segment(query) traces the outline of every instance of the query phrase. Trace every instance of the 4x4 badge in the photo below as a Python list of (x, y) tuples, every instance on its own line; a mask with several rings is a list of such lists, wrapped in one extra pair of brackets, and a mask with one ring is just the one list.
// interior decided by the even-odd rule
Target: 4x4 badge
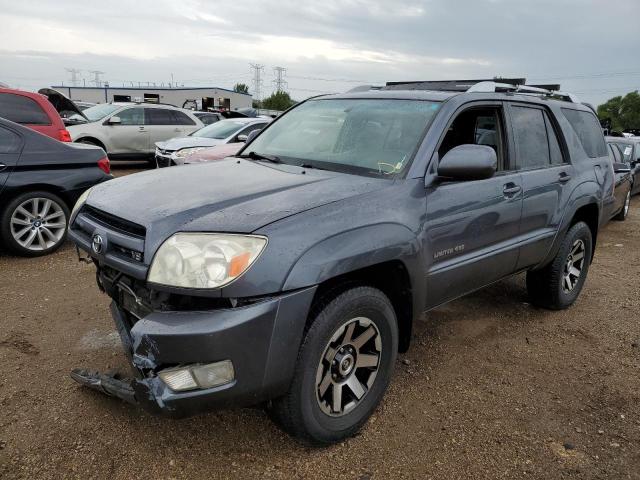
[(95, 234), (92, 239), (92, 250), (97, 254), (101, 254), (103, 250), (103, 239), (100, 234)]

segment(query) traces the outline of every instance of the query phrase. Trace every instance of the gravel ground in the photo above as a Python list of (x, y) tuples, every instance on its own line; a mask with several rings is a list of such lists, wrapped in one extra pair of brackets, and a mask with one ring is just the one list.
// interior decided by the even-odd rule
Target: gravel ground
[[(579, 302), (566, 312), (548, 312), (528, 305), (522, 276), (514, 277), (429, 313), (417, 324), (411, 351), (398, 360), (395, 376), (385, 400), (358, 437), (326, 449), (303, 448), (276, 428), (260, 409), (226, 410), (184, 420), (161, 419), (78, 386), (67, 376), (72, 367), (128, 368), (107, 309), (108, 300), (95, 286), (93, 267), (77, 262), (70, 244), (48, 257), (32, 260), (0, 256), (0, 478), (342, 478), (355, 479), (410, 478), (432, 479), (573, 478), (640, 479), (640, 199), (635, 197), (627, 222), (609, 224), (601, 234), (594, 264)], [(136, 171), (131, 168), (117, 170), (118, 175)]]

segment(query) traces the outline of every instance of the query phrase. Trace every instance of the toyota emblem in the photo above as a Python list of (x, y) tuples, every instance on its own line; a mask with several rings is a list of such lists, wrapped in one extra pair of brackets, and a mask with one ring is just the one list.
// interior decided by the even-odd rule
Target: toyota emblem
[(95, 234), (92, 239), (92, 250), (97, 254), (101, 254), (103, 250), (103, 239), (101, 235), (97, 234)]

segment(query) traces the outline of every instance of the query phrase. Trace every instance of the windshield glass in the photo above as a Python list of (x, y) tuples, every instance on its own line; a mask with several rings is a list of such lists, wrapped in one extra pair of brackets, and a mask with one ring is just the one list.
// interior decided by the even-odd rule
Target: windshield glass
[(85, 115), (90, 122), (98, 121), (102, 119), (113, 112), (121, 107), (121, 105), (105, 104), (100, 104), (88, 108), (82, 111), (84, 115)]
[(252, 142), (242, 155), (252, 152), (279, 157), (285, 163), (295, 164), (368, 175), (387, 175), (397, 173), (406, 168), (418, 147), (427, 126), (439, 107), (440, 102), (412, 100), (375, 99), (320, 99), (306, 102), (285, 115)]
[(230, 136), (248, 124), (247, 123), (230, 120), (223, 120), (204, 127), (191, 134), (191, 136), (214, 139), (224, 139)]

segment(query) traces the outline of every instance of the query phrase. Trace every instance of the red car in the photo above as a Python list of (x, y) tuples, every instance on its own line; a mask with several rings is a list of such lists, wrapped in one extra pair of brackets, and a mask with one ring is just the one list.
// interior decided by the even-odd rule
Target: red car
[(0, 88), (0, 117), (21, 124), (42, 134), (64, 142), (70, 142), (71, 138), (59, 114), (46, 96), (41, 94), (19, 90), (4, 88)]

